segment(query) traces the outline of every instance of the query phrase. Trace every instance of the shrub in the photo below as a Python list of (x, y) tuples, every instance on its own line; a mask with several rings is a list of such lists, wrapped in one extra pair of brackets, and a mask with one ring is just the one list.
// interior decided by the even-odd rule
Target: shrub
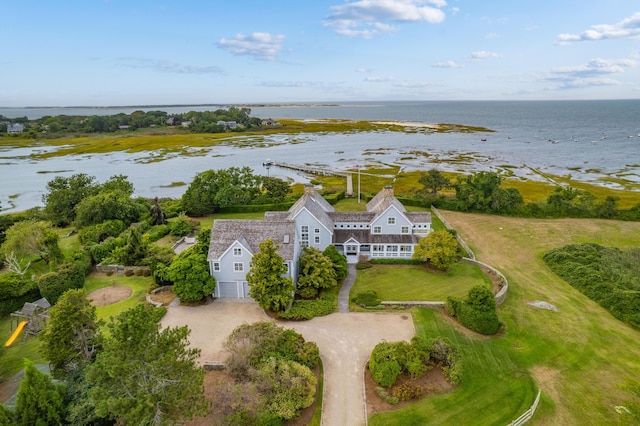
[(84, 286), (85, 273), (81, 263), (67, 263), (58, 266), (56, 270), (38, 277), (38, 286), (43, 297), (47, 299), (51, 305), (55, 304), (60, 296), (67, 290), (73, 288), (78, 289)]
[(150, 242), (154, 242), (169, 234), (171, 231), (170, 225), (166, 224), (154, 226), (149, 230), (145, 234)]
[(359, 270), (363, 270), (368, 269), (372, 267), (372, 263), (370, 262), (360, 262), (356, 264), (356, 269)]
[(178, 236), (185, 236), (191, 233), (193, 229), (193, 225), (187, 216), (183, 213), (181, 213), (176, 220), (171, 222), (169, 226), (171, 235)]
[(352, 299), (352, 302), (360, 306), (365, 307), (371, 307), (378, 306), (381, 301), (376, 292), (372, 290), (367, 291), (356, 294)]
[(335, 312), (335, 300), (327, 300), (319, 299), (317, 300), (299, 300), (294, 302), (288, 311), (282, 311), (277, 313), (278, 319), (293, 320), (309, 320), (318, 316), (325, 316)]
[(25, 302), (33, 302), (41, 297), (39, 288), (35, 282), (22, 277), (16, 273), (10, 272), (11, 273), (0, 274), (0, 318), (22, 308)]
[(455, 347), (452, 346), (447, 340), (441, 339), (433, 340), (429, 342), (423, 339), (414, 336), (412, 343), (423, 349), (428, 351), (431, 358), (441, 363), (445, 376), (450, 383), (456, 384), (460, 382), (462, 378), (463, 369), (463, 365), (461, 357)]
[(466, 300), (461, 301), (452, 297), (448, 298), (445, 308), (450, 315), (457, 317), (461, 324), (470, 329), (479, 333), (487, 335), (495, 334), (499, 330), (500, 322), (497, 314), (495, 297), (492, 291), (483, 286), (474, 286), (468, 293)]
[(99, 243), (110, 237), (116, 237), (122, 233), (126, 228), (126, 227), (122, 220), (116, 220), (110, 220), (94, 225), (83, 228), (79, 233), (79, 239), (82, 244)]
[(369, 369), (374, 380), (380, 385), (386, 387), (393, 385), (401, 373), (407, 373), (413, 378), (420, 377), (431, 368), (430, 354), (421, 340), (412, 340), (412, 343), (404, 342), (397, 342), (393, 343), (383, 342), (375, 346), (371, 354), (369, 364)]
[(126, 269), (124, 274), (126, 277), (130, 277), (134, 275), (135, 273), (135, 271), (131, 269)]
[(414, 399), (420, 398), (425, 392), (425, 388), (422, 386), (413, 382), (406, 382), (392, 389), (392, 395), (400, 401), (408, 401)]
[(376, 391), (379, 396), (388, 403), (392, 405), (396, 405), (400, 400), (396, 397), (388, 393), (387, 390), (381, 387), (376, 387)]

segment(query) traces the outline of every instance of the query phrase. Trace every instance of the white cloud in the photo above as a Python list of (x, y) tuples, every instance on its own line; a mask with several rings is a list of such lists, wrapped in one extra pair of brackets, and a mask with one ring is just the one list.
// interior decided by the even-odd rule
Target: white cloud
[(579, 34), (570, 34), (566, 33), (558, 35), (556, 44), (565, 45), (573, 42), (601, 40), (608, 39), (635, 38), (640, 37), (640, 12), (636, 12), (632, 16), (612, 25), (606, 24), (594, 25), (589, 29)]
[(471, 57), (472, 59), (476, 60), (480, 60), (500, 57), (500, 55), (494, 52), (484, 51), (479, 51), (475, 52), (472, 52)]
[(369, 82), (374, 82), (376, 83), (393, 81), (394, 79), (393, 77), (389, 76), (384, 76), (386, 77), (380, 76), (369, 76), (364, 79), (364, 81)]
[(260, 60), (271, 61), (275, 61), (282, 48), (283, 43), (285, 39), (285, 35), (274, 35), (264, 32), (255, 32), (250, 35), (238, 34), (231, 39), (222, 38), (218, 43), (218, 47), (228, 50), (235, 55), (248, 55)]
[(128, 57), (119, 58), (123, 65), (133, 68), (138, 68), (153, 69), (161, 72), (187, 74), (224, 74), (221, 68), (217, 66), (207, 66), (185, 65), (170, 61), (164, 60), (144, 58)]
[(266, 87), (283, 87), (288, 88), (309, 87), (316, 87), (324, 85), (322, 82), (306, 81), (263, 81), (258, 85)]
[(454, 61), (449, 60), (449, 61), (444, 62), (440, 62), (432, 64), (432, 67), (439, 68), (462, 68), (465, 66), (462, 64), (460, 64)]
[(444, 21), (445, 15), (440, 8), (446, 6), (446, 1), (442, 0), (358, 0), (331, 7), (329, 16), (324, 20), (324, 25), (333, 28), (336, 33), (350, 37), (371, 38), (379, 34), (392, 32), (398, 30), (397, 23), (417, 22), (438, 23)]
[(361, 68), (356, 68), (355, 72), (356, 71), (358, 73), (363, 73), (367, 74), (371, 72), (372, 70), (366, 68), (360, 67)]
[(636, 62), (632, 60), (628, 59), (609, 60), (609, 59), (596, 58), (585, 64), (575, 66), (561, 67), (552, 69), (548, 75), (544, 76), (543, 80), (559, 84), (559, 88), (563, 89), (570, 88), (577, 88), (593, 86), (604, 86), (619, 85), (623, 83), (608, 76), (610, 75), (624, 73), (625, 69), (631, 67), (635, 66)]
[(405, 81), (395, 84), (396, 87), (409, 88), (420, 89), (430, 87), (434, 86), (433, 85), (432, 83), (420, 81), (413, 82), (409, 81)]

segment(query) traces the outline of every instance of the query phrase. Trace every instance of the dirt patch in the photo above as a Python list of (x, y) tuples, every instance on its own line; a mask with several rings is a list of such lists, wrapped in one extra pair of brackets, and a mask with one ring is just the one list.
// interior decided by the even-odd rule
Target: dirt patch
[(153, 302), (161, 303), (165, 306), (167, 306), (177, 297), (170, 287), (166, 287), (158, 290), (154, 293), (150, 294), (149, 297)]
[[(388, 403), (377, 394), (376, 389), (379, 386), (372, 378), (368, 368), (365, 371), (365, 382), (367, 413), (370, 416), (378, 412), (397, 410), (415, 402), (433, 395), (437, 395), (450, 392), (455, 387), (447, 381), (441, 368), (436, 366), (420, 377), (416, 379), (412, 379), (408, 376), (401, 376), (394, 386), (398, 386), (407, 382), (411, 382), (421, 386), (426, 390), (422, 398), (408, 401), (402, 401), (394, 405)], [(391, 388), (386, 388), (387, 392), (391, 392)]]
[(88, 294), (87, 299), (91, 300), (91, 305), (97, 307), (110, 305), (126, 299), (132, 295), (133, 289), (127, 286), (110, 286), (98, 289)]
[[(224, 412), (229, 408), (223, 406), (221, 395), (226, 390), (236, 385), (236, 380), (225, 371), (206, 371), (204, 381), (205, 398), (209, 406), (209, 411), (207, 415), (203, 417), (199, 417), (185, 423), (186, 426), (199, 426), (224, 425)], [(308, 424), (313, 417), (318, 402), (318, 387), (314, 401), (311, 405), (302, 411), (300, 417), (284, 424), (288, 426), (303, 426)], [(321, 380), (319, 367), (313, 370), (313, 372), (317, 379)]]

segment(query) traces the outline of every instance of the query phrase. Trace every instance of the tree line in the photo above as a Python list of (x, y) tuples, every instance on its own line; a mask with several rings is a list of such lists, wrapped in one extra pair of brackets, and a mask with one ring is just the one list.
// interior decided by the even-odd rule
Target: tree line
[[(599, 202), (590, 192), (566, 186), (556, 186), (545, 201), (525, 203), (521, 193), (516, 188), (502, 188), (503, 178), (499, 173), (482, 171), (460, 177), (452, 182), (438, 170), (432, 169), (420, 175), (419, 182), (424, 187), (414, 193), (413, 202), (427, 206), (433, 205), (439, 208), (451, 210), (500, 214), (523, 217), (546, 218), (572, 217), (577, 218), (597, 218), (640, 221), (640, 202), (629, 209), (623, 210), (618, 207), (619, 197), (609, 196)], [(444, 195), (440, 192), (444, 189), (455, 189), (455, 196)], [(412, 203), (411, 199), (401, 201)]]
[[(252, 117), (250, 108), (228, 107), (230, 108), (211, 111), (191, 111), (183, 113), (170, 114), (166, 112), (157, 110), (149, 111), (136, 110), (129, 114), (121, 113), (110, 115), (75, 116), (71, 115), (45, 116), (31, 120), (26, 117), (8, 118), (0, 115), (0, 123), (7, 122), (21, 123), (25, 125), (25, 135), (32, 137), (41, 137), (49, 135), (59, 136), (66, 134), (107, 133), (159, 127), (172, 127), (195, 133), (218, 133), (230, 131), (239, 132), (262, 126), (262, 120), (256, 117)], [(222, 121), (227, 122), (235, 122), (236, 126), (232, 127), (217, 123)], [(0, 136), (6, 135), (6, 124), (3, 124), (4, 128), (0, 128)]]

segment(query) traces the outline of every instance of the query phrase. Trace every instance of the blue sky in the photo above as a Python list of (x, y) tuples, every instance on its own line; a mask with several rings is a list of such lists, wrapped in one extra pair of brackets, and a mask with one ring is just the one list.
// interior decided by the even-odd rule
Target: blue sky
[(0, 0), (2, 15), (0, 38), (3, 42), (0, 58), (0, 106), (141, 105), (145, 104), (323, 102), (394, 100), (503, 100), (640, 98), (640, 5), (637, 0), (582, 1), (374, 0), (173, 1), (97, 0), (68, 1)]

